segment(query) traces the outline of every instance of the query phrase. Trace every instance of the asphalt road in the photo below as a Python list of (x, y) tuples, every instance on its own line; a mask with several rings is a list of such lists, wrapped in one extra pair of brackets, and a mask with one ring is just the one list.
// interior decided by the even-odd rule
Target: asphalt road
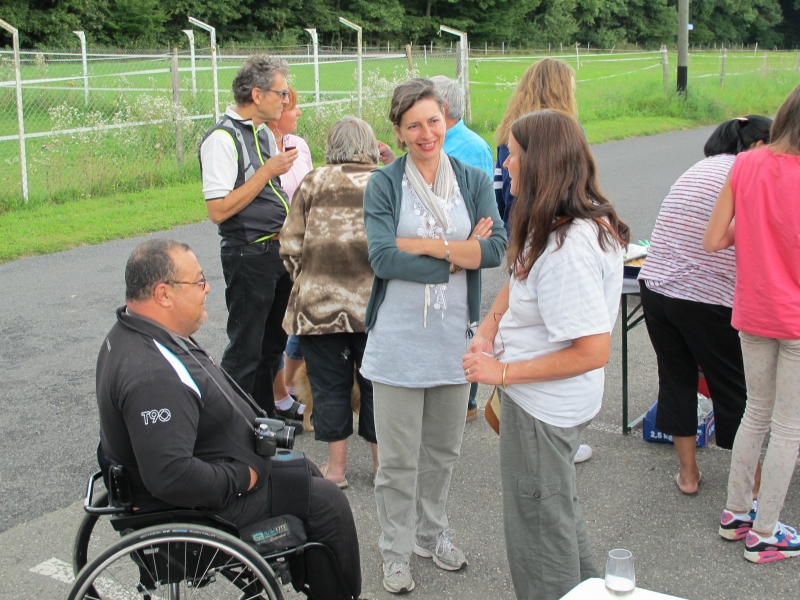
[[(79, 505), (86, 477), (94, 470), (98, 430), (94, 393), (94, 367), (99, 346), (114, 320), (114, 309), (124, 302), (123, 267), (129, 253), (143, 238), (134, 238), (0, 265), (0, 560), (0, 598), (60, 598), (66, 594), (71, 542), (81, 513)], [(712, 446), (698, 452), (704, 480), (698, 497), (682, 497), (671, 478), (678, 466), (672, 447), (643, 443), (640, 432), (628, 437), (620, 434), (621, 394), (620, 323), (612, 336), (612, 357), (607, 371), (604, 407), (584, 436), (596, 452), (590, 462), (578, 466), (578, 484), (598, 568), (602, 574), (607, 550), (620, 546), (634, 551), (639, 586), (686, 598), (797, 598), (797, 562), (787, 561), (767, 566), (755, 566), (742, 559), (742, 545), (722, 541), (714, 532), (724, 500), (730, 454)], [(470, 568), (460, 573), (444, 573), (416, 556), (411, 563), (417, 586), (414, 597), (476, 599), (513, 598), (503, 542), (496, 436), (481, 419), (466, 427), (462, 456), (455, 473), (448, 507), (457, 542), (468, 554)], [(633, 240), (649, 237), (662, 199), (678, 176), (702, 157), (702, 147), (712, 129), (708, 128), (593, 146), (603, 190), (632, 229)], [(366, 598), (387, 598), (380, 585), (380, 560), (376, 545), (379, 531), (371, 488), (368, 448), (351, 440), (348, 495), (359, 529)], [(204, 268), (213, 290), (207, 303), (210, 319), (197, 336), (214, 356), (220, 357), (226, 342), (224, 330), (226, 315), (216, 230), (209, 222), (160, 233), (190, 243)], [(641, 326), (630, 333), (630, 370), (631, 414), (641, 414), (656, 398), (655, 360), (645, 330)], [(505, 279), (501, 269), (485, 272), (483, 305), (485, 312)], [(797, 481), (791, 486), (781, 520), (796, 525), (800, 520), (800, 500)], [(325, 447), (308, 435), (298, 438), (298, 447), (320, 462), (325, 460)], [(479, 397), (484, 403), (489, 390), (482, 388)]]

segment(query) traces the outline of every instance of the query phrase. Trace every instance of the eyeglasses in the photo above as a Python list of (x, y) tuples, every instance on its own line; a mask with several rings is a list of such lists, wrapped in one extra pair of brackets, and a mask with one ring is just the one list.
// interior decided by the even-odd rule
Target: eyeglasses
[(495, 322), (498, 326), (497, 333), (500, 339), (501, 343), (501, 350), (495, 353), (494, 356), (495, 359), (499, 359), (505, 352), (505, 347), (503, 338), (499, 328), (499, 323), (502, 318), (503, 313), (493, 313), (493, 317)]
[(193, 282), (177, 281), (169, 281), (163, 282), (169, 285), (181, 284), (190, 285), (196, 285), (200, 286), (201, 291), (204, 291), (207, 285), (207, 279), (204, 277), (198, 281)]
[(284, 99), (288, 98), (290, 92), (288, 90), (282, 91), (272, 89), (268, 89), (264, 91), (267, 91), (272, 92), (277, 94), (282, 97), (280, 99)]

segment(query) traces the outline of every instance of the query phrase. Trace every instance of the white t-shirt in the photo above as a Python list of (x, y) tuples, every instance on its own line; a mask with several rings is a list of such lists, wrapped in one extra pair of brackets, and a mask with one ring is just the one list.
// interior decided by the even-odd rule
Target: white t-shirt
[[(568, 347), (573, 339), (612, 331), (618, 313), (623, 277), (623, 249), (616, 244), (604, 252), (597, 241), (597, 223), (581, 218), (570, 225), (562, 247), (557, 250), (555, 236), (551, 234), (546, 250), (534, 264), (526, 280), (521, 281), (512, 274), (509, 291), (509, 308), (502, 317), (494, 344), (495, 354), (502, 363), (524, 361)], [(548, 382), (508, 385), (507, 395), (529, 414), (545, 423), (560, 427), (575, 427), (593, 418), (600, 410), (604, 385), (604, 367), (568, 379)]]

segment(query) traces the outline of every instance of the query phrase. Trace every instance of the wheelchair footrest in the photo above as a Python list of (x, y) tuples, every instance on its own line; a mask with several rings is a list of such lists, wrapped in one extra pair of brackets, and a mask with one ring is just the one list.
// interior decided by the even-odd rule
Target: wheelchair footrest
[(275, 561), (271, 561), (269, 564), (275, 574), (280, 580), (283, 585), (287, 585), (291, 583), (292, 580), (289, 568), (289, 562), (283, 558), (282, 558)]

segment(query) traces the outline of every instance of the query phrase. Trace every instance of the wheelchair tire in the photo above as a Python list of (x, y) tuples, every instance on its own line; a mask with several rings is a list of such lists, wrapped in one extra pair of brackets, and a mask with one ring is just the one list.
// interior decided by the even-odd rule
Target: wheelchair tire
[[(76, 576), (89, 560), (89, 547), (93, 537), (93, 534), (98, 522), (104, 523), (108, 518), (108, 516), (85, 513), (78, 528), (73, 545), (72, 560), (73, 572)], [(108, 494), (104, 491), (97, 495), (93, 498), (92, 506), (96, 508), (106, 507), (108, 504)], [(111, 530), (110, 524), (107, 529)]]
[(268, 563), (254, 550), (239, 539), (217, 529), (189, 524), (172, 524), (146, 528), (130, 533), (108, 548), (80, 571), (68, 596), (69, 600), (93, 600), (126, 598), (165, 599), (175, 600), (197, 596), (210, 599), (247, 598), (266, 600), (283, 600), (281, 587)]

